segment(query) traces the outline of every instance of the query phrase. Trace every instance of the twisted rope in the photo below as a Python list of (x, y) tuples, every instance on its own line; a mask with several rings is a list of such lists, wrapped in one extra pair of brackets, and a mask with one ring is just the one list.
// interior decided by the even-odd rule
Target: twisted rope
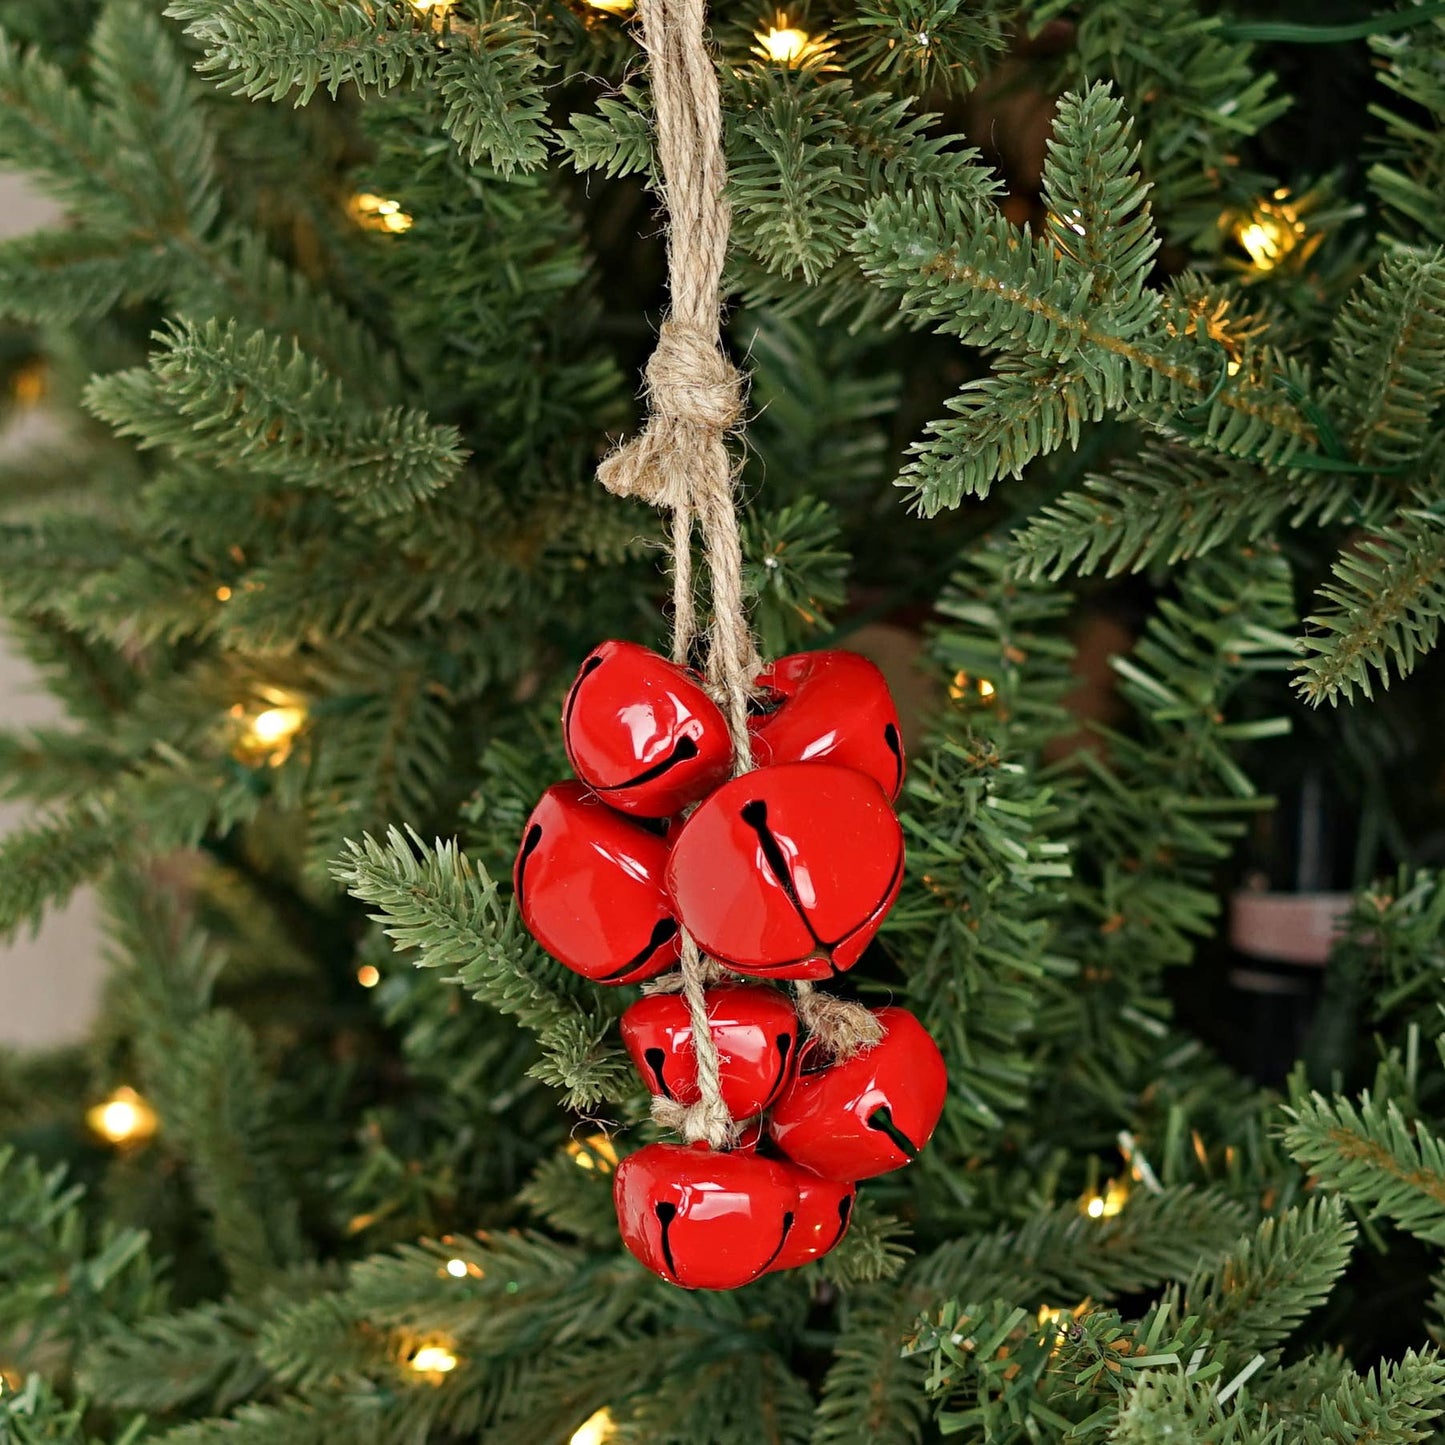
[[(672, 513), (673, 658), (688, 664), (699, 635), (692, 570), (692, 532), (701, 532), (712, 614), (706, 668), (706, 679), (728, 722), (736, 776), (752, 768), (747, 703), (759, 662), (746, 612), (732, 459), (726, 442), (743, 415), (743, 379), (721, 348), (721, 281), (730, 231), (719, 85), (705, 39), (705, 0), (638, 0), (639, 35), (651, 66), (658, 171), (669, 224), (667, 250), (671, 305), (645, 372), (646, 424), (642, 432), (615, 450), (599, 467), (599, 480), (614, 494), (643, 500)], [(720, 1062), (707, 1014), (705, 988), (716, 971), (684, 929), (681, 940), (680, 985), (689, 1013), (701, 1098), (686, 1108), (667, 1097), (653, 1099), (653, 1118), (690, 1141), (727, 1148), (738, 1132), (721, 1097)], [(876, 1041), (882, 1032), (867, 1009), (820, 994), (804, 983), (797, 988), (799, 1013), (823, 1046), (842, 1058)]]
[[(720, 99), (714, 66), (705, 41), (705, 0), (639, 0), (641, 42), (651, 64), (657, 159), (664, 205), (669, 215), (668, 262), (671, 305), (645, 373), (648, 419), (642, 432), (612, 453), (598, 469), (601, 483), (618, 496), (638, 498), (672, 512), (674, 660), (689, 662), (698, 632), (692, 573), (693, 528), (701, 532), (712, 601), (706, 678), (728, 721), (736, 774), (752, 767), (747, 727), (749, 691), (758, 661), (746, 613), (742, 581), (742, 559), (727, 437), (743, 415), (743, 382), (721, 348), (721, 280), (730, 230)], [(691, 1023), (700, 1099), (688, 1108), (661, 1097), (653, 1102), (654, 1117), (690, 1142), (704, 1141), (719, 1149), (733, 1142), (738, 1130), (721, 1097), (719, 1058), (707, 1014), (705, 989), (713, 968), (684, 929), (681, 942), (680, 980)]]

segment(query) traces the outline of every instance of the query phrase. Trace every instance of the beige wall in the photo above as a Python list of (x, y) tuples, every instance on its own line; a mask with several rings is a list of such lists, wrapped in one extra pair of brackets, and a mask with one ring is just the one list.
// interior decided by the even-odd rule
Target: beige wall
[[(37, 935), (0, 948), (0, 1042), (33, 1045), (59, 1041), (82, 1035), (93, 1015), (101, 967), (95, 900), (88, 892), (67, 909), (47, 918)], [(0, 725), (7, 728), (56, 721), (57, 709), (27, 666), (6, 647), (0, 636)], [(46, 223), (51, 209), (13, 177), (0, 175), (0, 236), (13, 235)], [(31, 418), (26, 426), (0, 437), (0, 445), (24, 447), (28, 427), (44, 426), (45, 418)], [(23, 807), (0, 806), (0, 834), (12, 828), (25, 817)]]

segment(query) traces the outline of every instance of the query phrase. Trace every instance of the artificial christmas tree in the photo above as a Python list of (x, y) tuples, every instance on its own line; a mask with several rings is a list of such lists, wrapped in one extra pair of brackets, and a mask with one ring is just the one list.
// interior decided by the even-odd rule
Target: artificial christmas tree
[[(114, 966), (90, 1047), (0, 1062), (0, 1440), (213, 1442), (882, 1442), (926, 1439), (1299, 1442), (1428, 1440), (1445, 1412), (1438, 1249), (1445, 1241), (1440, 664), (1445, 348), (1445, 10), (1436, 5), (887, 0), (714, 8), (709, 25), (733, 225), (723, 264), (728, 353), (668, 342), (650, 390), (712, 409), (711, 466), (739, 503), (676, 527), (673, 599), (660, 569), (665, 528), (625, 492), (678, 454), (671, 403), (640, 430), (631, 399), (668, 302), (656, 204), (676, 183), (632, 4), (467, 0), (0, 0), (0, 157), (62, 202), (64, 226), (0, 247), (10, 400), (71, 418), (68, 443), (0, 459), (0, 593), (13, 633), (68, 708), (71, 727), (0, 737), (6, 789), (41, 812), (0, 846), (0, 922), (19, 929), (88, 879), (105, 889)], [(930, 1144), (907, 1168), (825, 1195), (749, 1135), (716, 1160), (776, 1185), (777, 1237), (743, 1236), (733, 1276), (682, 1290), (626, 1253), (613, 1188), (672, 1142), (618, 1034), (638, 987), (599, 988), (542, 951), (506, 881), (535, 803), (581, 755), (560, 724), (576, 671), (606, 637), (699, 664), (736, 754), (806, 700), (777, 658), (847, 650), (878, 619), (921, 638), (939, 702), (909, 733), (899, 897), (846, 975), (799, 999), (805, 1032), (825, 1035), (855, 1002), (907, 1009), (942, 1050), (948, 1093)], [(1340, 787), (1353, 895), (1303, 1053), (1282, 1097), (1222, 1060), (1252, 1060), (1220, 920), (1274, 782), (1322, 772)], [(760, 758), (760, 772), (832, 767), (863, 779), (892, 816), (893, 782), (856, 762)], [(700, 587), (734, 521), (743, 549), (736, 596)], [(1074, 657), (1092, 657), (1107, 622), (1114, 684), (1080, 700)], [(678, 833), (605, 810), (670, 850)], [(671, 316), (696, 319), (675, 268)], [(643, 437), (619, 476), (614, 440)]]

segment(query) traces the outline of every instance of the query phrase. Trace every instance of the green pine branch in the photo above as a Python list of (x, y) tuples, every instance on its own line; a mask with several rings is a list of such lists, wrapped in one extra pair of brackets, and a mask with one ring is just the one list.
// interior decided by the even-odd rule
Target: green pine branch
[(1298, 689), (1310, 702), (1352, 700), (1357, 691), (1372, 699), (1376, 684), (1389, 688), (1391, 667), (1400, 678), (1410, 675), (1422, 656), (1435, 647), (1445, 615), (1445, 509), (1435, 503), (1400, 509), (1394, 522), (1380, 527), (1335, 558), (1331, 580), (1318, 593), (1330, 607), (1306, 619), (1313, 632), (1303, 636), (1302, 645), (1311, 655), (1299, 665)]
[(577, 171), (599, 171), (610, 180), (634, 174), (654, 176), (650, 110), (646, 95), (637, 87), (624, 84), (613, 94), (599, 97), (595, 114), (576, 110), (569, 116), (570, 125), (558, 127), (557, 139), (561, 155)]
[(1190, 1282), (1186, 1297), (1186, 1312), (1199, 1318), (1201, 1325), (1238, 1356), (1271, 1349), (1282, 1343), (1304, 1319), (1326, 1299), (1348, 1263), (1356, 1232), (1338, 1197), (1316, 1196), (1304, 1205), (1263, 1221), (1255, 1233), (1244, 1238), (1204, 1276)]
[(1384, 257), (1376, 274), (1364, 277), (1339, 313), (1332, 330), (1330, 362), (1326, 374), (1333, 386), (1325, 401), (1326, 409), (1335, 413), (1350, 454), (1364, 465), (1387, 470), (1417, 461), (1434, 436), (1433, 420), (1445, 394), (1445, 251), (1421, 253), (1402, 252)]
[(225, 90), (251, 99), (290, 100), (304, 106), (320, 88), (334, 97), (347, 85), (382, 93), (416, 79), (436, 52), (428, 17), (404, 0), (379, 0), (375, 4), (346, 0), (323, 9), (301, 0), (173, 0), (165, 13), (185, 24), (187, 33), (206, 53), (198, 69)]
[(144, 447), (166, 446), (179, 455), (219, 464), (248, 467), (291, 483), (327, 489), (364, 517), (381, 517), (412, 507), (449, 484), (465, 457), (456, 428), (435, 425), (417, 411), (399, 407), (378, 410), (353, 403), (339, 382), (293, 342), (216, 321), (176, 321), (157, 333), (148, 371), (133, 370), (98, 379), (87, 389), (86, 404), (95, 414)]
[(452, 977), (478, 999), (537, 1032), (544, 1056), (536, 1076), (565, 1091), (574, 1108), (627, 1096), (633, 1087), (630, 1067), (607, 1040), (611, 1017), (598, 1017), (591, 997), (584, 1003), (565, 979), (572, 977), (545, 956), (525, 932), (512, 907), (504, 903), (494, 882), (470, 862), (455, 843), (424, 844), (413, 832), (409, 838), (392, 827), (384, 845), (369, 837), (348, 843), (332, 874), (355, 897), (379, 910), (373, 916), (401, 952), (417, 949), (420, 967), (454, 969)]
[[(1102, 85), (1061, 104), (1055, 135), (1054, 187), (1064, 214), (1059, 223), (1071, 238), (1052, 245), (1023, 235), (985, 200), (923, 192), (888, 197), (873, 204), (853, 246), (873, 283), (896, 295), (904, 315), (977, 347), (1044, 362), (1027, 372), (1013, 359), (1001, 374), (1011, 388), (985, 397), (968, 421), (937, 424), (902, 474), (923, 512), (930, 515), (970, 494), (985, 495), (994, 480), (1077, 432), (1078, 420), (1127, 405), (1156, 430), (1202, 450), (1253, 460), (1271, 470), (1289, 472), (1292, 458), (1316, 438), (1296, 398), (1308, 390), (1308, 377), (1298, 365), (1257, 349), (1249, 367), (1230, 378), (1221, 346), (1195, 336), (1190, 315), (1142, 284), (1155, 244), (1118, 100)], [(1059, 397), (1024, 395), (1060, 386)], [(1080, 175), (1063, 180), (1065, 159)]]
[(1148, 115), (1149, 123), (1139, 131), (1142, 171), (1154, 187), (1155, 207), (1170, 238), (1213, 253), (1219, 246), (1218, 218), (1222, 203), (1230, 199), (1241, 145), (1282, 115), (1292, 103), (1279, 89), (1276, 74), (1263, 67), (1256, 46), (1229, 35), (1229, 16), (1169, 0), (1102, 0), (1076, 12), (1065, 0), (1031, 0), (1026, 7), (1030, 29), (1035, 33), (1066, 14), (1075, 25), (1072, 42), (1062, 59), (1070, 85), (1078, 86), (1101, 80), (1110, 80), (1134, 115)]
[(490, 165), (504, 176), (538, 167), (547, 159), (546, 102), (538, 76), (543, 64), (539, 51), (543, 38), (523, 16), (501, 0), (494, 0), (485, 8), (474, 29), (455, 37), (436, 67), (436, 86), (446, 108), (446, 128), (468, 163), (485, 155)]
[(108, 1441), (103, 1442), (87, 1428), (87, 1401), (67, 1401), (39, 1374), (29, 1377), (21, 1387), (0, 1392), (0, 1438), (8, 1445), (136, 1445), (147, 1433), (145, 1420), (136, 1416), (110, 1433)]
[(1421, 1123), (1409, 1120), (1393, 1100), (1374, 1097), (1367, 1090), (1355, 1103), (1343, 1097), (1328, 1099), (1318, 1093), (1297, 1097), (1287, 1111), (1290, 1123), (1283, 1135), (1287, 1149), (1314, 1177), (1319, 1187), (1340, 1191), (1362, 1212), (1391, 1219), (1410, 1233), (1430, 1243), (1445, 1244), (1445, 1142)]
[(114, 1410), (134, 1409), (157, 1415), (187, 1408), (202, 1408), (208, 1413), (221, 1413), (255, 1394), (270, 1378), (256, 1357), (255, 1337), (264, 1316), (255, 1304), (228, 1300), (206, 1302), (175, 1314), (155, 1315), (100, 1337), (84, 1352), (77, 1375), (80, 1385), (96, 1402)]
[(973, 89), (988, 67), (1007, 46), (1007, 10), (998, 4), (959, 4), (957, 0), (862, 0), (840, 28), (853, 43), (849, 61), (865, 77), (911, 93), (965, 94)]
[(1255, 542), (1281, 522), (1297, 527), (1309, 519), (1328, 524), (1349, 508), (1356, 491), (1355, 479), (1313, 475), (1304, 484), (1283, 483), (1248, 460), (1197, 453), (1176, 443), (1148, 442), (1136, 457), (1116, 461), (1107, 473), (1088, 473), (1081, 487), (1038, 509), (1014, 539), (1021, 565), (1028, 576), (1056, 581), (1072, 568), (1084, 576), (1097, 571), (1108, 577), (1144, 570), (1160, 562), (1170, 566), (1207, 554), (1234, 541)]
[(1385, 154), (1369, 168), (1368, 179), (1384, 207), (1392, 228), (1403, 244), (1445, 243), (1445, 222), (1441, 218), (1437, 200), (1445, 183), (1445, 89), (1440, 76), (1441, 59), (1445, 56), (1445, 25), (1437, 18), (1431, 24), (1372, 36), (1369, 43), (1380, 68), (1376, 73), (1393, 98), (1369, 105), (1370, 114), (1386, 128)]
[(97, 1226), (88, 1217), (83, 1188), (69, 1183), (64, 1168), (45, 1169), (6, 1146), (0, 1149), (0, 1327), (7, 1340), (7, 1359), (27, 1366), (31, 1350), (37, 1351), (37, 1365), (51, 1348), (66, 1356), (86, 1342), (161, 1308), (166, 1296), (144, 1231), (107, 1223)]
[(280, 1269), (298, 1261), (304, 1252), (297, 1211), (282, 1161), (275, 1152), (275, 1123), (271, 1095), (250, 1030), (233, 1014), (216, 1010), (193, 1023), (160, 1077), (169, 1106), (163, 1120), (173, 1129), (202, 1205), (210, 1217), (211, 1237), (234, 1285), (243, 1292), (255, 1289)]
[(1048, 212), (1045, 232), (1057, 251), (1090, 274), (1089, 299), (1097, 309), (1117, 301), (1127, 304), (1138, 298), (1159, 245), (1146, 196), (1151, 187), (1136, 171), (1140, 150), (1120, 101), (1098, 86), (1082, 95), (1069, 93), (1060, 99), (1043, 169), (1042, 196)]
[(0, 241), (0, 313), (19, 321), (60, 325), (98, 318), (122, 304), (131, 305), (164, 294), (173, 279), (174, 258), (149, 236), (80, 229), (62, 232), (46, 231)]

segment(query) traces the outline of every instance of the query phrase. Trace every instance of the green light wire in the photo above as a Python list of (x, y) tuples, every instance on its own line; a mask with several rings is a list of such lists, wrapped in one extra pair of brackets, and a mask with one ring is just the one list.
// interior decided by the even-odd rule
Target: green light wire
[(1323, 44), (1347, 42), (1391, 33), (1425, 24), (1445, 17), (1445, 3), (1431, 3), (1410, 11), (1376, 16), (1358, 22), (1333, 25), (1313, 25), (1278, 22), (1238, 22), (1226, 24), (1222, 32), (1230, 39), (1254, 42), (1312, 43)]

